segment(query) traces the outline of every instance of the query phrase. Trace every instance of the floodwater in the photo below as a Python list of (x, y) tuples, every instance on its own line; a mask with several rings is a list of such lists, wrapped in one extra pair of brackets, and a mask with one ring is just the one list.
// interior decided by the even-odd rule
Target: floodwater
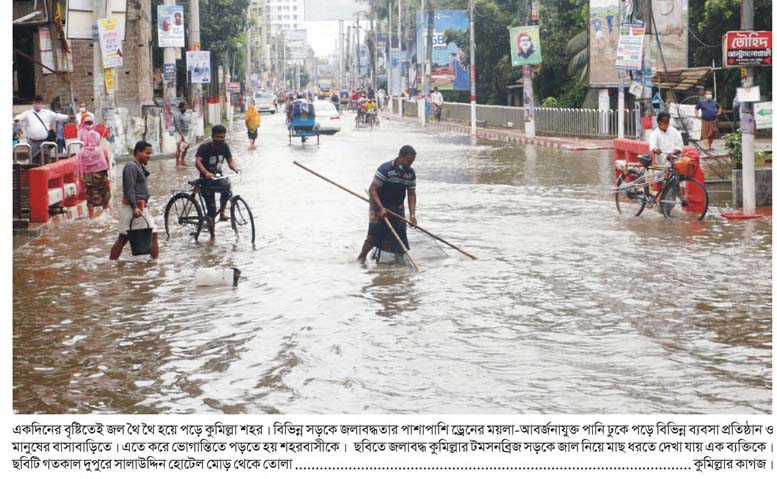
[[(772, 219), (728, 223), (713, 213), (702, 223), (665, 219), (655, 210), (636, 218), (619, 217), (609, 190), (613, 183), (610, 151), (571, 152), (485, 141), (385, 121), (376, 131), (355, 130), (347, 114), (342, 132), (303, 146), (297, 138), (290, 147), (281, 116), (264, 115), (257, 149), (250, 152), (239, 120), (229, 141), (244, 173), (233, 188), (252, 206), (257, 226), (256, 244), (236, 240), (226, 223), (218, 226), (216, 241), (161, 241), (161, 259), (133, 258), (127, 246), (120, 262), (107, 260), (116, 232), (115, 212), (94, 221), (82, 220), (51, 229), (46, 236), (14, 250), (13, 331), (13, 407), (19, 413), (567, 413), (771, 413)], [(354, 263), (367, 229), (367, 204), (293, 165), (293, 159), (362, 194), (377, 165), (392, 158), (404, 143), (417, 148), (418, 223), (478, 258), (475, 262), (411, 229), (409, 237), (419, 273), (399, 264)], [(151, 161), (152, 211), (161, 227), (164, 205), (172, 189), (182, 188), (194, 169), (175, 169), (174, 160)], [(195, 288), (194, 279), (198, 267), (238, 266), (244, 274), (238, 287)], [(116, 169), (114, 196), (120, 195), (120, 169)]]

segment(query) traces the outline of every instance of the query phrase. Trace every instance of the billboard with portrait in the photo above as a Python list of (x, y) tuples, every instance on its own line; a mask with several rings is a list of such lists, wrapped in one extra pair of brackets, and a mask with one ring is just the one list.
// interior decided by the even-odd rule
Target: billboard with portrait
[(512, 65), (514, 67), (519, 67), (527, 65), (540, 65), (542, 62), (541, 54), (540, 33), (539, 26), (519, 26), (510, 28), (510, 42)]

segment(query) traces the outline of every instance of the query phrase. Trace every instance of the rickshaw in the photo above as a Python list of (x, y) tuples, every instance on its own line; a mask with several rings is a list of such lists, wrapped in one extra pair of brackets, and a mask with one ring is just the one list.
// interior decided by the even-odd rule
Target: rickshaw
[(292, 137), (301, 137), (302, 143), (305, 143), (308, 137), (316, 136), (318, 145), (320, 140), (319, 130), (319, 126), (316, 122), (315, 117), (315, 111), (312, 103), (302, 100), (295, 100), (290, 106), (288, 119), (289, 145), (292, 141)]

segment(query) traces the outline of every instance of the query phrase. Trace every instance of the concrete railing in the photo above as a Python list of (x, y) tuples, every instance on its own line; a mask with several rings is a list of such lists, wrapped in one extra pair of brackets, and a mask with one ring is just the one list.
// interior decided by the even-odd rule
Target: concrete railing
[[(617, 136), (618, 119), (616, 110), (606, 110), (538, 107), (534, 109), (536, 134), (546, 136), (587, 137), (613, 138)], [(506, 128), (523, 132), (526, 118), (526, 108), (518, 107), (478, 104), (476, 115), (479, 126)], [(442, 120), (470, 123), (470, 104), (460, 103), (445, 103), (443, 107)], [(625, 138), (635, 138), (638, 120), (637, 111), (625, 110), (624, 132)], [(415, 101), (403, 100), (404, 117), (417, 117), (417, 105)], [(394, 100), (394, 111), (398, 112), (398, 100)]]

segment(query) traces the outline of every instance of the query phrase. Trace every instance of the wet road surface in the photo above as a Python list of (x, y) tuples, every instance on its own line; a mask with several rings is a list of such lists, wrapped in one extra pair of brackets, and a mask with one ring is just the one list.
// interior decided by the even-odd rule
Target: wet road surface
[[(227, 224), (218, 224), (216, 241), (161, 241), (161, 259), (131, 258), (128, 245), (119, 263), (106, 259), (116, 234), (116, 210), (94, 221), (77, 221), (52, 229), (46, 236), (14, 251), (13, 407), (19, 413), (634, 413), (771, 413), (772, 219), (731, 223), (713, 216), (701, 223), (665, 220), (656, 210), (634, 219), (618, 216), (610, 191), (613, 181), (610, 151), (571, 152), (485, 141), (387, 121), (376, 131), (355, 130), (349, 113), (339, 134), (321, 137), (321, 146), (288, 139), (281, 116), (264, 115), (257, 150), (250, 150), (240, 121), (236, 121), (229, 142), (244, 175), (232, 188), (252, 206), (257, 226), (256, 244), (236, 240)], [(291, 164), (294, 159), (362, 194), (379, 164), (393, 158), (404, 143), (417, 148), (418, 223), (479, 258), (475, 262), (411, 229), (411, 250), (422, 271), (415, 273), (400, 264), (354, 263), (367, 229), (367, 205)], [(182, 189), (195, 170), (176, 168), (172, 159), (150, 162), (151, 210), (161, 228), (164, 205), (173, 189)], [(197, 268), (235, 265), (244, 272), (238, 288), (194, 288)], [(114, 199), (120, 195), (120, 167), (114, 173)]]

